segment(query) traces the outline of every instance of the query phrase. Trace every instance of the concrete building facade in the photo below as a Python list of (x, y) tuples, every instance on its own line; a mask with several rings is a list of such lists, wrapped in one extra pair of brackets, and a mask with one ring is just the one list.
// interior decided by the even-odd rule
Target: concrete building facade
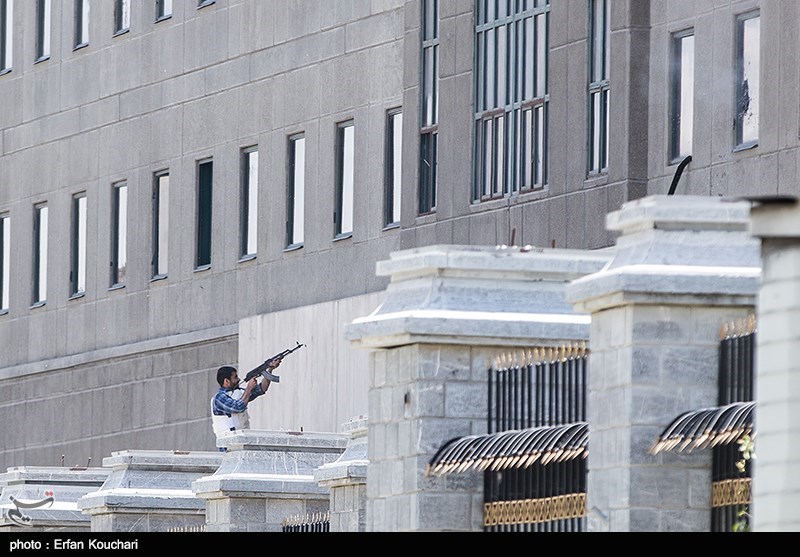
[(379, 306), (388, 280), (375, 274), (375, 264), (397, 250), (440, 244), (602, 248), (614, 243), (604, 217), (630, 199), (667, 192), (681, 162), (688, 160), (676, 192), (709, 195), (796, 193), (800, 76), (795, 63), (800, 8), (791, 3), (743, 1), (543, 0), (492, 3), (455, 0), (236, 0), (117, 3), (88, 0), (81, 2), (0, 2), (0, 229), (2, 233), (0, 307), (0, 421), (23, 426), (0, 430), (0, 466), (77, 464), (129, 449), (214, 450), (208, 409), (217, 367), (231, 363), (247, 369), (298, 341), (308, 344), (282, 365), (283, 380), (251, 409), (255, 428), (332, 432), (353, 416), (367, 414), (368, 355), (350, 348), (341, 331), (345, 324)]

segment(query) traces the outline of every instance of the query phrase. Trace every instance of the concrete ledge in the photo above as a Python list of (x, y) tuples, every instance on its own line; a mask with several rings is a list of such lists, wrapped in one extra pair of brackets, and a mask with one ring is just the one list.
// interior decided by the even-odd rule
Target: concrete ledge
[(321, 487), (314, 481), (314, 470), (338, 459), (346, 448), (348, 435), (344, 434), (306, 432), (283, 432), (264, 430), (241, 430), (219, 437), (218, 444), (227, 448), (228, 452), (224, 453), (222, 463), (213, 475), (200, 478), (192, 483), (192, 489), (199, 498), (207, 499), (249, 497), (270, 498), (301, 498), (311, 496), (327, 497), (328, 490)]
[(91, 515), (138, 511), (145, 514), (156, 512), (166, 513), (205, 512), (204, 502), (196, 498), (191, 490), (192, 481), (217, 470), (224, 456), (218, 452), (197, 452), (132, 450), (117, 452), (104, 459), (104, 467), (111, 468), (111, 473), (100, 489), (85, 496), (78, 501), (79, 508)]
[(9, 517), (8, 512), (18, 508), (11, 501), (11, 497), (18, 501), (32, 503), (39, 502), (53, 497), (53, 503), (39, 508), (27, 509), (19, 509), (22, 515), (31, 521), (24, 531), (52, 531), (57, 530), (88, 531), (90, 527), (90, 517), (82, 513), (77, 503), (79, 499), (101, 487), (110, 474), (109, 470), (98, 468), (75, 469), (48, 467), (13, 467), (0, 476), (0, 485), (2, 489), (0, 496), (0, 531), (13, 531), (20, 532), (21, 527)]

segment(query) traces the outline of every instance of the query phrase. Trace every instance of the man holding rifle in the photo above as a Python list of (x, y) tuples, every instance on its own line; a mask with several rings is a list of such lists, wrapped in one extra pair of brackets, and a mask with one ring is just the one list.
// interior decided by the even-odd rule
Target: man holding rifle
[[(249, 417), (247, 413), (247, 405), (257, 398), (265, 394), (272, 382), (266, 376), (281, 364), (281, 358), (273, 358), (267, 361), (266, 373), (260, 373), (263, 379), (261, 383), (257, 383), (257, 376), (251, 378), (244, 389), (241, 388), (237, 370), (231, 366), (221, 366), (217, 372), (217, 380), (220, 388), (211, 400), (212, 420), (213, 431), (218, 438), (223, 432), (249, 428)], [(225, 448), (219, 448), (220, 452), (225, 452)]]

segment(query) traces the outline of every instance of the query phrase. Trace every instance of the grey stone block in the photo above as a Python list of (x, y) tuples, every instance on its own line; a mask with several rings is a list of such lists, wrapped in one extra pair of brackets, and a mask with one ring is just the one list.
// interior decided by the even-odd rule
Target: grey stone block
[(472, 496), (465, 494), (451, 494), (421, 493), (418, 497), (418, 519), (422, 530), (429, 531), (468, 531), (471, 527), (470, 504)]

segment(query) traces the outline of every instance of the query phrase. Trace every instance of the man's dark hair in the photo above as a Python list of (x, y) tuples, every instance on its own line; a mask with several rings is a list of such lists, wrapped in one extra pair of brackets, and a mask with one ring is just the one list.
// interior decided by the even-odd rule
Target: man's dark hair
[(238, 370), (231, 366), (223, 366), (218, 369), (217, 374), (217, 380), (218, 384), (222, 387), (225, 379), (230, 379), (234, 373)]

